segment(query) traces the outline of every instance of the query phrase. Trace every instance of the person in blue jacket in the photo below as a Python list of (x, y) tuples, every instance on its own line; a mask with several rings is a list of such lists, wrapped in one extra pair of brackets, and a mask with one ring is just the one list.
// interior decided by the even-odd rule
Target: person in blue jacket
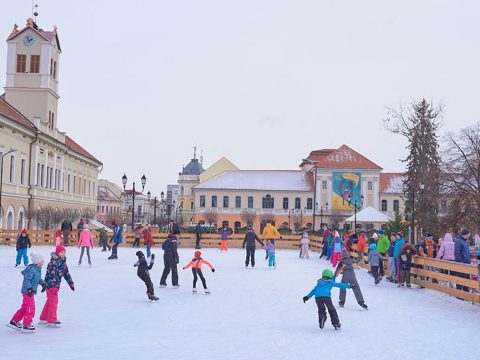
[[(455, 262), (469, 264), (471, 263), (470, 254), (470, 250), (468, 240), (470, 236), (470, 232), (469, 229), (463, 228), (461, 233), (456, 236), (455, 241), (454, 254), (455, 258)], [(469, 292), (469, 287), (457, 284), (456, 287), (457, 289), (462, 291)], [(469, 274), (459, 273), (457, 271), (456, 276), (464, 278), (469, 278)]]
[(394, 261), (396, 272), (398, 282), (399, 280), (400, 271), (399, 266), (399, 260), (400, 250), (403, 246), (405, 244), (405, 240), (402, 231), (401, 231), (397, 233), (397, 239), (395, 243), (393, 254), (394, 258)]
[(331, 289), (334, 287), (347, 289), (351, 288), (350, 284), (344, 283), (336, 283), (334, 276), (333, 271), (329, 269), (325, 269), (322, 273), (322, 278), (317, 283), (316, 287), (307, 295), (302, 298), (304, 303), (309, 300), (313, 296), (315, 296), (315, 300), (318, 308), (319, 324), (320, 329), (323, 329), (327, 318), (326, 309), (328, 310), (332, 324), (336, 330), (339, 330), (341, 326), (338, 315), (331, 299)]
[(114, 227), (113, 231), (113, 235), (110, 241), (111, 242), (113, 242), (112, 253), (110, 257), (107, 258), (109, 259), (118, 259), (117, 253), (117, 249), (118, 245), (122, 243), (123, 237), (122, 233), (122, 229), (115, 221), (111, 223)]

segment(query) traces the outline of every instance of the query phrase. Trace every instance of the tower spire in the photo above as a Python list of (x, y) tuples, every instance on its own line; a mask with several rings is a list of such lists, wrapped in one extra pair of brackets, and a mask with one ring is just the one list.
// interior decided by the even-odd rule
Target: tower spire
[(198, 147), (194, 146), (194, 158), (192, 159), (196, 159), (196, 152), (197, 148)]

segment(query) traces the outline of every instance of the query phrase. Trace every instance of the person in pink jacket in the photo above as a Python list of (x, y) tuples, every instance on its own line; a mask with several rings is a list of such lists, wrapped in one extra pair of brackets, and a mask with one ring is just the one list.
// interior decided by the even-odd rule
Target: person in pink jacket
[(450, 233), (446, 233), (444, 237), (444, 240), (437, 254), (436, 258), (439, 259), (451, 261), (455, 260), (454, 250), (455, 252), (455, 243), (454, 243), (452, 235)]
[(81, 248), (81, 252), (80, 257), (78, 264), (79, 267), (81, 264), (85, 249), (87, 253), (88, 261), (90, 268), (92, 265), (90, 255), (90, 246), (93, 250), (93, 237), (91, 232), (89, 229), (87, 224), (84, 224), (83, 230), (80, 234), (78, 243), (78, 247)]

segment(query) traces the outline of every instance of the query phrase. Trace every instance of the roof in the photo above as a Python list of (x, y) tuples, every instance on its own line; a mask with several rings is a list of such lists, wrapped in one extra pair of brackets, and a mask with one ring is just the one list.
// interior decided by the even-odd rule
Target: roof
[(318, 162), (316, 164), (317, 168), (350, 169), (382, 170), (382, 168), (365, 157), (344, 144), (339, 148), (335, 150), (327, 149), (314, 151), (314, 155), (317, 159), (310, 159)]
[(180, 174), (181, 175), (200, 175), (204, 170), (198, 159), (194, 158), (195, 159), (191, 159), (190, 163), (186, 166), (185, 166)]
[(306, 173), (300, 170), (238, 170), (236, 171), (226, 171), (194, 187), (194, 189), (215, 189), (238, 190), (253, 190), (276, 191), (289, 191), (310, 192), (314, 192), (314, 182), (312, 173)]
[(382, 193), (389, 193), (394, 194), (403, 193), (403, 185), (405, 177), (403, 173), (380, 173), (379, 192)]
[[(125, 190), (124, 193), (128, 195), (132, 195), (133, 191), (133, 189), (131, 190)], [(141, 195), (144, 193), (140, 192), (139, 192), (135, 190), (135, 195)]]
[[(391, 220), (390, 218), (381, 212), (380, 212), (372, 207), (367, 207), (356, 213), (356, 222), (375, 223), (385, 223)], [(346, 219), (345, 222), (351, 222), (355, 221), (355, 215), (352, 215), (352, 216)]]
[(65, 135), (65, 145), (71, 149), (72, 150), (96, 162), (101, 164), (101, 161), (96, 158), (92, 155), (86, 150), (72, 139), (69, 136)]
[(30, 17), (27, 21), (27, 25), (22, 29), (18, 31), (18, 26), (15, 24), (13, 29), (10, 35), (8, 36), (7, 41), (9, 41), (13, 39), (28, 29), (30, 29), (35, 32), (41, 37), (45, 40), (50, 41), (50, 42), (55, 39), (57, 40), (59, 50), (61, 51), (60, 43), (57, 34), (57, 30), (55, 25), (53, 31), (46, 31), (38, 27)]
[[(315, 150), (313, 151), (308, 155), (307, 159), (318, 162), (323, 160), (324, 159), (333, 152), (336, 150), (334, 149), (322, 149), (320, 150)], [(306, 162), (302, 161), (302, 162), (300, 165), (301, 168)]]
[(35, 127), (32, 122), (31, 122), (22, 114), (7, 102), (6, 102), (5, 98), (5, 94), (0, 95), (0, 114), (19, 124), (24, 126), (31, 130), (35, 130)]

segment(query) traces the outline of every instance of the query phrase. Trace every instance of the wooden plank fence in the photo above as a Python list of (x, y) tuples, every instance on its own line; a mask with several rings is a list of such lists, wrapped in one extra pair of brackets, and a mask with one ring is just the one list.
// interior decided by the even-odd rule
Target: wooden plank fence
[[(414, 256), (411, 272), (412, 276), (411, 283), (475, 303), (480, 303), (480, 268), (472, 265), (423, 257)], [(54, 231), (29, 230), (29, 236), (33, 245), (41, 245), (54, 246), (55, 242)], [(274, 243), (278, 249), (290, 249), (299, 250), (300, 235), (285, 235)], [(216, 248), (220, 246), (220, 236), (216, 234), (202, 234), (201, 248)], [(0, 230), (0, 245), (15, 245), (18, 231), (14, 230)], [(194, 248), (196, 239), (195, 234), (180, 234), (178, 238), (180, 248)], [(241, 248), (245, 234), (232, 234), (229, 238), (229, 248)], [(310, 243), (311, 250), (320, 253), (322, 249), (322, 237), (310, 236)], [(122, 247), (132, 246), (136, 233), (124, 233)], [(152, 233), (153, 238), (156, 246), (160, 246), (168, 234), (162, 233)], [(77, 230), (70, 232), (69, 245), (74, 247), (77, 243)], [(370, 271), (370, 266), (367, 261), (368, 254), (364, 252), (363, 261), (357, 265)], [(356, 244), (349, 250), (353, 259), (357, 260)], [(93, 235), (98, 246), (99, 232), (94, 230)], [(465, 286), (469, 291), (458, 290), (455, 285)], [(383, 268), (388, 268), (386, 260)], [(460, 274), (467, 274), (463, 278)], [(386, 269), (385, 274), (390, 275)], [(107, 234), (110, 238), (112, 233)]]

